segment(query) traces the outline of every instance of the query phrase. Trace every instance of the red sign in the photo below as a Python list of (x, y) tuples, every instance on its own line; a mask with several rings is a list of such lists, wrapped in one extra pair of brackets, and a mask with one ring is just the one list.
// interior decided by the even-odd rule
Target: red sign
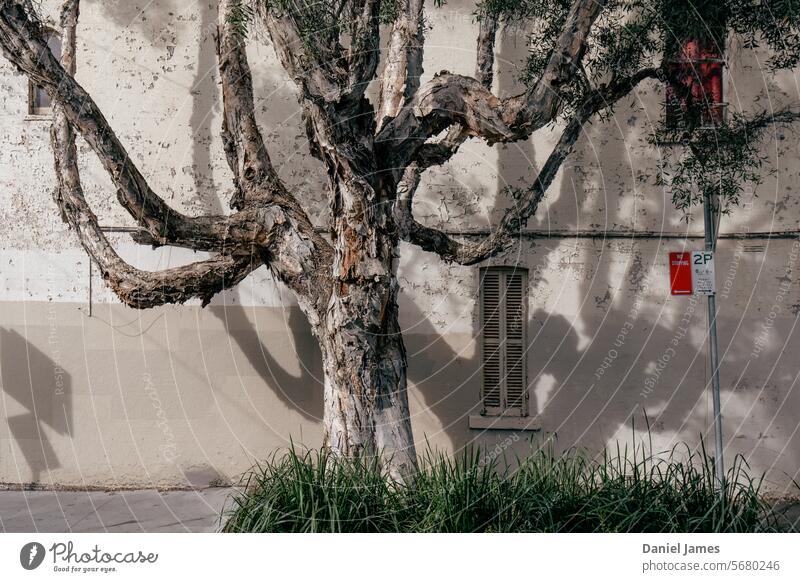
[(669, 252), (671, 295), (690, 295), (693, 293), (691, 259), (691, 252)]

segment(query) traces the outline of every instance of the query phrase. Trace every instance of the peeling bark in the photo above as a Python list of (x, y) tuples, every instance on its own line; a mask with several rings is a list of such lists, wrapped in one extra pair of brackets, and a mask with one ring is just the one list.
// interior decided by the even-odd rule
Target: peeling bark
[(380, 0), (361, 0), (360, 12), (353, 28), (352, 36), (347, 55), (348, 82), (347, 95), (348, 100), (358, 100), (363, 96), (368, 84), (374, 77), (378, 66), (380, 43), (379, 20)]
[(541, 78), (528, 90), (519, 95), (503, 99), (496, 96), (477, 79), (442, 71), (423, 87), (398, 115), (384, 126), (375, 139), (383, 155), (390, 159), (398, 177), (415, 156), (426, 140), (451, 125), (458, 124), (468, 135), (480, 137), (490, 144), (518, 141), (529, 137), (533, 132), (554, 120), (560, 111), (561, 99), (559, 88), (573, 78), (585, 51), (585, 43), (593, 25), (605, 4), (602, 0), (575, 0)]
[(231, 29), (227, 22), (231, 10), (239, 1), (220, 0), (218, 9), (217, 46), (218, 64), (222, 82), (222, 94), (224, 110), (222, 133), (223, 143), (229, 166), (234, 175), (236, 193), (230, 203), (232, 208), (241, 210), (250, 202), (268, 202), (272, 193), (283, 187), (270, 161), (262, 136), (255, 119), (251, 72), (248, 64), (242, 35)]
[(255, 118), (251, 72), (242, 35), (233, 30), (227, 18), (231, 8), (242, 0), (221, 0), (218, 12), (217, 48), (223, 99), (223, 117), (222, 136), (227, 159), (233, 174), (236, 192), (230, 206), (241, 210), (229, 220), (234, 221), (240, 216), (258, 215), (264, 225), (281, 224), (280, 233), (270, 241), (259, 241), (258, 252), (276, 276), (294, 291), (300, 305), (312, 325), (319, 323), (325, 309), (330, 289), (329, 271), (332, 261), (332, 247), (317, 231), (295, 197), (289, 193), (270, 160), (262, 135)]
[(324, 411), (325, 443), (332, 451), (345, 456), (381, 455), (385, 468), (394, 480), (407, 480), (416, 469), (416, 456), (410, 421), (406, 379), (407, 360), (397, 316), (397, 287), (396, 282), (383, 291), (388, 296), (380, 297), (380, 288), (352, 289), (347, 301), (335, 300), (331, 306), (321, 338), (324, 375)]
[(420, 81), (423, 70), (423, 45), (424, 41), (423, 18), (424, 0), (404, 0), (402, 9), (392, 26), (387, 50), (386, 63), (381, 78), (380, 104), (377, 116), (379, 123), (379, 129), (391, 118), (396, 117), (405, 103), (413, 97), (420, 85)]

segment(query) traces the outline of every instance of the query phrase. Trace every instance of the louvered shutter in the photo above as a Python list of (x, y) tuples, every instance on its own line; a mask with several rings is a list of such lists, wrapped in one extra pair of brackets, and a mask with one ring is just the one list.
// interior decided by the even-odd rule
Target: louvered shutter
[(527, 272), (523, 269), (490, 267), (482, 270), (481, 296), (483, 373), (482, 400), (484, 414), (503, 414), (519, 416), (527, 415), (528, 402), (526, 364), (527, 284)]
[(519, 270), (504, 272), (506, 282), (505, 309), (506, 335), (505, 342), (505, 386), (506, 390), (505, 407), (507, 412), (516, 414), (521, 416), (526, 414), (526, 399), (527, 394), (525, 356), (526, 346), (524, 345), (526, 320), (525, 313), (526, 283), (524, 274)]
[(483, 350), (483, 389), (482, 398), (485, 413), (497, 414), (502, 411), (503, 356), (502, 351), (502, 333), (503, 323), (501, 285), (502, 279), (502, 273), (494, 269), (486, 269), (483, 274), (482, 295), (482, 308), (483, 320), (482, 324)]

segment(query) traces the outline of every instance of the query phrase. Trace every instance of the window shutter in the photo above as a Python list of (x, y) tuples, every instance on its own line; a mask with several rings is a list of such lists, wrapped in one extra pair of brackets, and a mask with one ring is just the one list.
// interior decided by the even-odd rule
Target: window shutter
[(525, 305), (526, 293), (526, 278), (520, 270), (505, 272), (506, 286), (505, 310), (506, 332), (506, 350), (505, 375), (506, 397), (505, 408), (521, 416), (525, 415), (527, 411), (527, 394), (525, 356), (526, 348), (524, 344), (525, 338), (525, 329), (527, 321)]
[(483, 379), (483, 388), (482, 399), (485, 412), (497, 414), (501, 411), (503, 368), (502, 346), (501, 342), (503, 317), (501, 311), (502, 304), (501, 287), (502, 273), (493, 269), (484, 270), (482, 289), (482, 295)]
[(527, 311), (527, 272), (523, 269), (504, 267), (482, 268), (481, 296), (483, 373), (482, 398), (483, 412), (490, 415), (505, 414), (519, 416), (527, 415), (528, 394), (527, 390), (526, 341)]

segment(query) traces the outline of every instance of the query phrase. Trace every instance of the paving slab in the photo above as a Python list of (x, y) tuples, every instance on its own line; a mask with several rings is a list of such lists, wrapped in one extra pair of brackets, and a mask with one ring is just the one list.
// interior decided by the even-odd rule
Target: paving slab
[(44, 533), (93, 532), (214, 532), (220, 528), (220, 516), (228, 496), (234, 491), (229, 488), (207, 488), (199, 490), (175, 491), (142, 490), (126, 491), (0, 491), (0, 532), (40, 532)]

